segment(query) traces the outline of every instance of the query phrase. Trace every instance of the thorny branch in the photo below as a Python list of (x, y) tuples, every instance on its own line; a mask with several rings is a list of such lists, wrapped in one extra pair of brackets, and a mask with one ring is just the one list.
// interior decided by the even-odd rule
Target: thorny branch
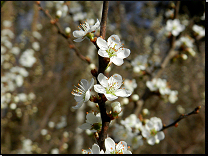
[(69, 45), (69, 48), (73, 49), (75, 53), (81, 60), (85, 61), (89, 64), (91, 64), (90, 58), (86, 57), (82, 55), (77, 47), (75, 47), (75, 45), (73, 43), (72, 38), (71, 40), (70, 36), (66, 35), (62, 30), (58, 22), (58, 21), (57, 17), (56, 19), (52, 19), (54, 18), (49, 14), (48, 10), (43, 9), (40, 4), (40, 1), (38, 1), (35, 3), (39, 6), (39, 10), (43, 11), (44, 14), (50, 19), (51, 23), (52, 24), (53, 24), (57, 27), (58, 31), (58, 33), (64, 37), (67, 41)]

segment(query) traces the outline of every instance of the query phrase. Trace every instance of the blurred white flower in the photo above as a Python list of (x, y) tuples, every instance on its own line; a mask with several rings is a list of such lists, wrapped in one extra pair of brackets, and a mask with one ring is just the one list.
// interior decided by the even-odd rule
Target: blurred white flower
[(133, 65), (133, 70), (135, 73), (139, 73), (141, 70), (145, 70), (147, 66), (147, 57), (149, 56), (145, 55), (138, 55), (131, 63), (132, 67)]
[(39, 42), (34, 42), (32, 43), (32, 47), (35, 51), (39, 51), (40, 50), (40, 46)]
[(28, 50), (24, 51), (22, 55), (21, 55), (19, 60), (20, 64), (26, 67), (32, 67), (33, 65), (36, 61), (36, 58), (32, 55), (34, 55), (34, 50), (32, 49), (26, 49)]
[(33, 37), (34, 37), (39, 40), (43, 37), (42, 36), (39, 32), (36, 31), (33, 31), (32, 33)]
[(51, 150), (51, 154), (59, 154), (59, 149), (57, 148), (55, 148)]
[(180, 32), (182, 32), (185, 28), (185, 26), (180, 24), (180, 23), (179, 19), (169, 20), (171, 19), (169, 19), (166, 24), (165, 30), (166, 29), (169, 33), (170, 31), (173, 36), (178, 36)]
[(153, 118), (149, 118), (151, 119), (147, 121), (145, 125), (142, 129), (142, 136), (146, 138), (147, 139), (147, 143), (151, 145), (155, 145), (153, 144), (158, 143), (165, 138), (165, 136), (163, 132), (164, 131), (160, 131), (162, 128), (163, 127), (161, 119), (156, 117), (151, 117)]
[(168, 98), (171, 103), (175, 103), (178, 99), (177, 94), (178, 96), (178, 91), (171, 91)]
[(12, 22), (8, 20), (4, 20), (3, 23), (4, 27), (11, 27), (12, 26)]
[(9, 51), (15, 55), (18, 55), (20, 52), (20, 48), (18, 47), (14, 47)]
[(133, 93), (134, 90), (137, 86), (136, 80), (135, 79), (129, 80), (131, 79), (125, 79), (124, 82), (124, 87), (129, 90)]
[(201, 26), (194, 24), (192, 28), (195, 33), (199, 36), (204, 37), (205, 35), (205, 29)]

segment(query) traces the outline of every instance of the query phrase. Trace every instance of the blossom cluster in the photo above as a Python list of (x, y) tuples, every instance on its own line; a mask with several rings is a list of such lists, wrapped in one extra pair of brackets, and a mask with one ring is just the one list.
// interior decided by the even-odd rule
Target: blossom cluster
[(165, 97), (168, 97), (168, 99), (171, 103), (175, 103), (178, 99), (177, 94), (178, 96), (178, 91), (172, 90), (171, 91), (168, 85), (166, 80), (164, 79), (157, 78), (153, 78), (151, 81), (147, 81), (146, 84), (146, 85), (150, 90), (150, 91), (154, 92), (158, 92)]
[(131, 151), (128, 150), (128, 147), (126, 142), (124, 141), (120, 141), (117, 145), (112, 138), (109, 137), (105, 139), (105, 146), (106, 150), (105, 153), (102, 149), (101, 151), (100, 148), (97, 144), (94, 144), (92, 147), (92, 149), (82, 150), (82, 154), (132, 154)]
[[(21, 103), (30, 103), (34, 100), (36, 99), (36, 95), (32, 92), (28, 93), (16, 92), (17, 88), (25, 87), (24, 86), (24, 81), (29, 75), (29, 73), (27, 69), (33, 66), (37, 59), (33, 56), (35, 52), (34, 50), (39, 50), (37, 47), (39, 43), (37, 42), (33, 42), (32, 47), (34, 49), (27, 49), (23, 52), (21, 52), (21, 50), (18, 46), (14, 46), (12, 42), (11, 41), (14, 37), (14, 33), (9, 29), (12, 25), (11, 21), (7, 20), (3, 21), (3, 27), (4, 27), (1, 32), (1, 64), (2, 68), (1, 83), (1, 109), (5, 109), (10, 108), (11, 110), (15, 110), (17, 117), (22, 117), (22, 113), (20, 108), (18, 108), (18, 104)], [(37, 112), (37, 107), (33, 107), (33, 113)], [(20, 66), (15, 66), (16, 62), (19, 62)]]
[(193, 48), (195, 46), (193, 45), (194, 39), (190, 38), (192, 37), (186, 36), (184, 37), (182, 37), (178, 40), (177, 40), (175, 44), (177, 50), (178, 49), (181, 53), (181, 57), (185, 60), (188, 58), (187, 53), (191, 55), (191, 56), (195, 56), (196, 54), (196, 53)]
[(156, 143), (157, 144), (162, 140), (163, 140), (165, 136), (163, 132), (159, 130), (163, 129), (162, 128), (162, 122), (160, 118), (154, 117), (153, 117), (149, 119), (145, 119), (144, 122), (139, 119), (135, 114), (132, 114), (129, 116), (124, 120), (121, 120), (121, 125), (117, 124), (114, 125), (115, 130), (113, 132), (113, 136), (115, 140), (115, 141), (124, 140), (126, 141), (128, 145), (130, 145), (132, 149), (137, 149), (138, 147), (143, 145), (143, 138), (146, 138), (148, 144), (153, 145)]

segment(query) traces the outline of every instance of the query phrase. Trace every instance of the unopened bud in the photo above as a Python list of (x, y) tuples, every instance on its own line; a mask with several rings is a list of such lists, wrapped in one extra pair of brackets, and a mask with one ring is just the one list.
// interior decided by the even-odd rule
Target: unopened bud
[(66, 27), (65, 30), (65, 31), (67, 35), (70, 34), (71, 30), (71, 28), (70, 27)]
[(57, 18), (60, 18), (62, 15), (62, 11), (61, 10), (57, 10), (56, 14)]
[(138, 101), (139, 99), (139, 95), (135, 94), (133, 95), (132, 96), (132, 100), (134, 101)]
[(186, 54), (182, 54), (181, 56), (183, 60), (187, 60), (188, 56)]

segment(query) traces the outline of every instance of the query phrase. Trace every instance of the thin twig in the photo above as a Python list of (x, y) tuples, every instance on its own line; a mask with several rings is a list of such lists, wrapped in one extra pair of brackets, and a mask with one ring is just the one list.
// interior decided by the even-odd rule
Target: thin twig
[(49, 14), (48, 10), (43, 9), (41, 6), (39, 0), (36, 4), (39, 6), (39, 10), (43, 11), (44, 14), (50, 19), (51, 23), (52, 24), (53, 24), (57, 27), (58, 31), (58, 33), (64, 37), (67, 41), (69, 45), (69, 48), (73, 49), (75, 53), (81, 60), (85, 61), (89, 64), (91, 64), (90, 58), (86, 57), (81, 54), (79, 50), (73, 43), (72, 38), (71, 40), (70, 36), (66, 35), (62, 30), (58, 22), (58, 19), (53, 19), (51, 15)]
[(178, 119), (177, 119), (172, 123), (166, 126), (167, 125), (163, 125), (162, 129), (159, 131), (163, 131), (163, 130), (173, 126), (177, 126), (176, 127), (178, 126), (178, 122), (183, 119), (189, 116), (194, 114), (198, 114), (199, 112), (199, 108), (200, 110), (201, 106), (199, 106), (195, 108), (192, 112), (185, 114), (180, 115)]

